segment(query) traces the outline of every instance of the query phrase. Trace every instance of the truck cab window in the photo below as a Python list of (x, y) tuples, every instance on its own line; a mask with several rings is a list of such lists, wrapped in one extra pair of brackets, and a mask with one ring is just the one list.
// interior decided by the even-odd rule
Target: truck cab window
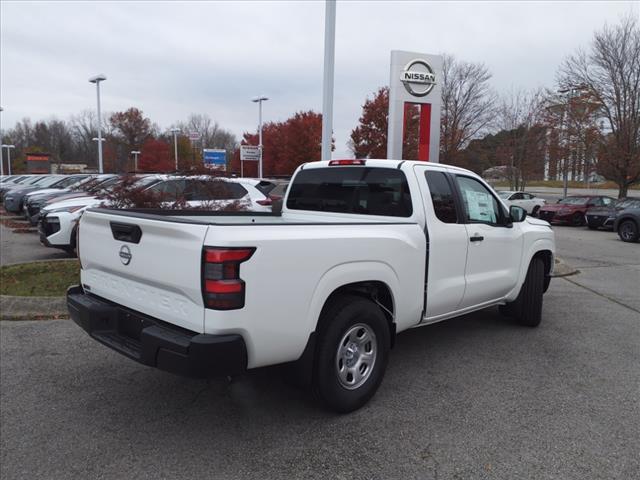
[(300, 210), (400, 217), (410, 217), (413, 213), (411, 197), (405, 175), (401, 170), (385, 168), (348, 167), (333, 167), (329, 168), (303, 170), (297, 174), (295, 183), (293, 183), (287, 201), (287, 208)]
[(434, 171), (426, 171), (425, 176), (429, 189), (436, 217), (441, 221), (445, 223), (457, 223), (458, 219), (452, 188), (444, 172)]

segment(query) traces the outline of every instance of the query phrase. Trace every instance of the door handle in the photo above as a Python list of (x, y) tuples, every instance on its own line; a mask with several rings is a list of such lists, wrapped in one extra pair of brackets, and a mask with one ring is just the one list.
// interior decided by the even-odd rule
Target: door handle
[(475, 236), (470, 237), (470, 241), (473, 242), (480, 242), (484, 240), (484, 237), (477, 234), (477, 233), (473, 235)]

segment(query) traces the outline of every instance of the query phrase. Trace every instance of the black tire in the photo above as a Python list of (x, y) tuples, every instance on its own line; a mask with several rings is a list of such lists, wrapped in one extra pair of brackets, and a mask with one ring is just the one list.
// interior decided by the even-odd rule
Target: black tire
[(531, 216), (536, 217), (538, 216), (538, 213), (540, 209), (540, 207), (539, 205), (535, 205), (533, 209), (531, 215)]
[(618, 234), (621, 240), (625, 242), (637, 242), (640, 238), (640, 232), (637, 224), (633, 220), (629, 219), (627, 220), (623, 220), (618, 226)]
[(542, 258), (533, 258), (529, 266), (526, 277), (516, 300), (505, 305), (500, 306), (500, 312), (506, 316), (514, 317), (518, 323), (525, 326), (534, 327), (538, 326), (541, 321), (544, 287), (544, 275), (545, 267)]
[(571, 224), (574, 226), (580, 226), (584, 225), (584, 216), (581, 212), (577, 212), (575, 213), (574, 213), (571, 219)]
[[(330, 409), (340, 413), (351, 412), (365, 405), (377, 390), (383, 378), (388, 360), (390, 345), (390, 331), (385, 315), (375, 303), (365, 298), (352, 295), (343, 295), (334, 299), (324, 310), (319, 324), (313, 376), (313, 392)], [(343, 383), (347, 382), (349, 373), (342, 380), (340, 373), (350, 371), (339, 354), (341, 350), (346, 353), (354, 343), (349, 340), (353, 337), (344, 337), (352, 331), (355, 339), (362, 332), (368, 333), (370, 342), (366, 343), (366, 337), (362, 335), (365, 342), (361, 347), (350, 350), (352, 357), (346, 361), (353, 361), (352, 367), (362, 361), (359, 370), (365, 365), (364, 374), (357, 372), (358, 378), (351, 377), (353, 385), (348, 387)], [(375, 356), (372, 365), (367, 365), (362, 352)], [(363, 382), (358, 385), (358, 379)], [(342, 370), (338, 369), (342, 364)]]

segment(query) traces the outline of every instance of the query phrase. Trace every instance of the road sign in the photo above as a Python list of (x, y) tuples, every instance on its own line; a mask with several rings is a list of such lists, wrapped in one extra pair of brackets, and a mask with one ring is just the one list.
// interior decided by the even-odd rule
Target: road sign
[(189, 138), (191, 141), (195, 141), (200, 139), (200, 134), (196, 131), (193, 131), (189, 132)]
[(240, 145), (240, 155), (242, 161), (259, 161), (260, 157), (260, 147), (256, 146), (244, 145)]
[(223, 149), (203, 149), (203, 162), (206, 167), (219, 169), (226, 170), (226, 151)]

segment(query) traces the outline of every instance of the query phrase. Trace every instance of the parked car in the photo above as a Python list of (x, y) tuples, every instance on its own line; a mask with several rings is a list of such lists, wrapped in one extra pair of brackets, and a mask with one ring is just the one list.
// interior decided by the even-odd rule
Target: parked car
[[(64, 250), (72, 255), (76, 249), (76, 228), (78, 220), (86, 209), (99, 206), (105, 200), (100, 196), (85, 196), (70, 197), (69, 198), (49, 204), (41, 209), (38, 230), (41, 243), (45, 246)], [(167, 175), (148, 175), (142, 177), (137, 181), (136, 186), (142, 188), (151, 186), (167, 178)]]
[(245, 212), (231, 214), (170, 211), (145, 212), (109, 209), (87, 209), (78, 226), (81, 285), (68, 290), (67, 301), (71, 318), (95, 340), (140, 363), (176, 373), (200, 377), (239, 374), (249, 369), (293, 361), (301, 377), (327, 406), (343, 413), (363, 406), (380, 386), (397, 332), (434, 323), (491, 306), (502, 305), (501, 311), (527, 326), (536, 326), (541, 322), (543, 293), (548, 287), (554, 263), (554, 233), (547, 222), (528, 216), (520, 206), (506, 207), (489, 185), (474, 173), (455, 167), (424, 162), (389, 160), (334, 160), (308, 163), (298, 168), (288, 189), (282, 214)]
[(30, 192), (51, 188), (55, 188), (59, 184), (66, 182), (66, 177), (61, 175), (47, 175), (27, 185), (9, 190), (5, 195), (4, 200), (4, 206), (7, 211), (13, 213), (18, 213), (22, 212), (25, 195)]
[(592, 207), (587, 210), (585, 217), (586, 222), (589, 229), (595, 229), (602, 228), (612, 230), (617, 213), (628, 208), (640, 208), (640, 198), (635, 198), (627, 197), (618, 200), (608, 206)]
[(520, 191), (498, 191), (497, 193), (508, 206), (515, 205), (520, 207), (526, 210), (529, 215), (537, 216), (539, 209), (545, 205), (546, 201), (529, 193)]
[(640, 239), (640, 206), (634, 202), (634, 204), (618, 212), (614, 222), (613, 228), (618, 234), (621, 240), (625, 242), (638, 242)]
[(78, 174), (76, 175), (67, 175), (51, 187), (47, 188), (34, 190), (25, 194), (22, 201), (22, 213), (28, 220), (30, 216), (27, 207), (29, 201), (34, 195), (61, 194), (68, 193), (73, 188), (90, 178), (90, 174)]
[(96, 195), (99, 186), (106, 186), (106, 182), (111, 179), (117, 180), (118, 176), (114, 174), (102, 174), (100, 175), (91, 175), (68, 187), (63, 189), (53, 189), (49, 191), (38, 191), (27, 194), (24, 204), (24, 209), (25, 215), (32, 225), (37, 225), (39, 218), (41, 209), (49, 202), (60, 201), (64, 199), (82, 196)]
[(0, 184), (0, 200), (4, 200), (4, 196), (10, 191), (17, 188), (23, 188), (26, 186), (37, 182), (46, 177), (45, 176), (37, 175), (25, 175), (21, 176), (18, 176)]
[(538, 217), (551, 223), (567, 223), (574, 226), (581, 226), (585, 224), (585, 214), (589, 208), (594, 207), (608, 206), (614, 203), (615, 199), (605, 196), (593, 196), (588, 195), (584, 196), (569, 196), (560, 200), (555, 204), (548, 204), (541, 208), (538, 213)]
[(240, 208), (249, 211), (271, 212), (271, 199), (262, 191), (269, 182), (247, 178), (224, 178), (203, 176), (195, 177), (188, 177), (174, 176), (158, 183), (149, 189), (163, 198), (168, 204), (184, 201), (187, 207), (202, 207), (223, 208), (232, 204), (236, 205)]

